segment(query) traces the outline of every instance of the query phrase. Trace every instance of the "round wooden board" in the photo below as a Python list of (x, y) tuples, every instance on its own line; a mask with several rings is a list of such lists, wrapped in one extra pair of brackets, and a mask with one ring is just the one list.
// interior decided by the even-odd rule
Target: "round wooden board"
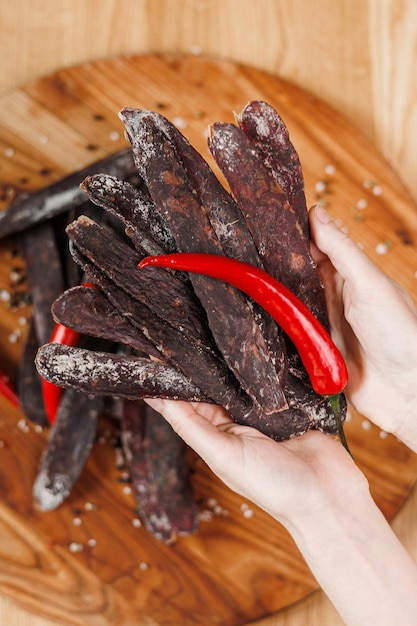
[[(0, 493), (0, 590), (30, 610), (72, 625), (113, 626), (174, 624), (180, 626), (238, 626), (288, 606), (318, 588), (288, 534), (268, 516), (224, 487), (193, 454), (195, 494), (207, 520), (202, 522), (198, 533), (166, 547), (131, 522), (136, 516), (131, 495), (125, 493), (116, 465), (112, 437), (112, 424), (102, 421), (100, 438), (80, 480), (67, 502), (58, 511), (42, 514), (32, 506), (31, 489), (47, 434), (38, 432), (19, 411), (0, 398)], [(63, 70), (5, 96), (0, 102), (0, 172), (1, 208), (8, 206), (16, 191), (33, 191), (126, 145), (117, 113), (124, 105), (160, 111), (176, 123), (213, 166), (206, 148), (206, 127), (213, 121), (228, 121), (251, 99), (265, 99), (277, 108), (287, 124), (303, 164), (309, 205), (321, 200), (376, 263), (413, 294), (417, 268), (417, 211), (401, 184), (373, 147), (352, 127), (320, 101), (269, 74), (248, 67), (191, 56), (148, 56), (109, 59)], [(352, 414), (345, 430), (357, 462), (368, 477), (374, 497), (389, 520), (407, 496), (417, 476), (417, 458), (393, 437), (382, 432), (361, 416)], [(1, 366), (14, 380), (27, 329), (22, 318), (31, 316), (28, 306), (14, 310), (2, 303), (0, 324)], [(24, 266), (21, 258), (14, 256), (15, 242), (9, 239), (0, 244), (0, 290), (10, 290), (11, 271)], [(73, 554), (68, 547), (74, 541), (84, 549)], [(89, 502), (96, 506), (91, 512), (84, 507)], [(74, 517), (81, 517), (81, 525), (74, 525)]]

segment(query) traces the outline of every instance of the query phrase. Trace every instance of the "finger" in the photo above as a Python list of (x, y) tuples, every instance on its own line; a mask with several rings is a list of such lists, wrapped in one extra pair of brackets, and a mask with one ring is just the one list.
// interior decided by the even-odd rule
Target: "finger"
[(224, 454), (224, 448), (228, 446), (230, 437), (223, 430), (222, 426), (232, 421), (221, 408), (211, 405), (201, 405), (196, 408), (194, 404), (190, 402), (159, 399), (147, 399), (146, 402), (162, 415), (172, 427), (175, 432), (211, 466), (217, 453)]

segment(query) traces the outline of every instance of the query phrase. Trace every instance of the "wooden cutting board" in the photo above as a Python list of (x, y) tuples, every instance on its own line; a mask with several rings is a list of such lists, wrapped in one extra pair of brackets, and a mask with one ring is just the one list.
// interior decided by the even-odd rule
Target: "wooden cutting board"
[[(34, 428), (19, 411), (0, 398), (0, 591), (31, 610), (70, 625), (91, 626), (169, 625), (188, 626), (238, 626), (285, 607), (311, 593), (317, 586), (288, 534), (268, 516), (224, 487), (196, 457), (189, 455), (194, 467), (194, 485), (202, 516), (198, 534), (180, 539), (171, 547), (164, 546), (137, 525), (134, 503), (116, 466), (113, 424), (102, 421), (99, 438), (81, 479), (66, 503), (58, 511), (42, 514), (32, 506), (31, 489), (47, 434)], [(398, 180), (374, 148), (356, 130), (323, 103), (278, 78), (249, 67), (192, 56), (149, 56), (117, 58), (65, 69), (7, 95), (0, 100), (0, 208), (6, 208), (17, 192), (37, 189), (126, 145), (117, 113), (124, 106), (156, 109), (172, 119), (212, 164), (206, 149), (206, 127), (212, 121), (233, 121), (233, 111), (240, 111), (249, 99), (265, 99), (276, 107), (286, 122), (303, 164), (309, 205), (321, 200), (374, 261), (411, 292), (415, 293), (417, 265), (417, 210)], [(393, 517), (417, 478), (417, 458), (400, 443), (358, 415), (352, 414), (345, 430), (357, 462), (368, 477), (374, 497), (388, 519)], [(24, 305), (14, 309), (3, 299), (0, 303), (0, 365), (14, 380), (31, 310)], [(15, 293), (23, 288), (14, 279), (24, 267), (12, 239), (0, 243), (0, 294)]]

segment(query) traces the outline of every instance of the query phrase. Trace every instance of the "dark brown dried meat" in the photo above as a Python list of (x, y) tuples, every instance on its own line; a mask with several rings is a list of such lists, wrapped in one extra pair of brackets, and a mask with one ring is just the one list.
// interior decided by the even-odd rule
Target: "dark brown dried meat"
[(160, 356), (159, 352), (144, 334), (138, 331), (137, 327), (133, 326), (128, 317), (118, 312), (101, 290), (78, 286), (64, 292), (53, 304), (52, 313), (56, 321), (85, 335), (107, 339), (124, 344), (149, 355)]
[(237, 118), (238, 124), (258, 152), (261, 160), (277, 180), (287, 197), (288, 201), (292, 207), (305, 236), (309, 237), (308, 212), (306, 202), (302, 169), (298, 154), (290, 140), (288, 129), (276, 110), (266, 102), (260, 101), (252, 101), (246, 105)]
[(248, 137), (237, 127), (232, 124), (215, 123), (212, 127), (209, 142), (209, 148), (227, 180), (233, 194), (240, 207), (257, 246), (266, 271), (283, 283), (307, 306), (323, 325), (328, 326), (324, 290), (315, 264), (311, 256), (309, 242), (305, 235), (295, 212), (281, 186), (259, 159)]
[(155, 208), (154, 204), (148, 195), (142, 190), (137, 189), (128, 182), (120, 180), (113, 176), (98, 174), (86, 178), (81, 185), (89, 196), (91, 201), (120, 218), (126, 227), (126, 233), (131, 239), (137, 250), (143, 255), (148, 254), (152, 255), (175, 251), (175, 243), (167, 224)]
[(32, 228), (30, 232), (22, 234), (20, 240), (25, 261), (29, 287), (33, 304), (33, 317), (39, 344), (49, 341), (54, 326), (54, 322), (51, 313), (51, 306), (54, 300), (63, 292), (65, 288), (60, 254), (56, 244), (52, 223), (44, 223)]
[(74, 390), (66, 390), (61, 401), (56, 421), (49, 434), (48, 442), (41, 459), (39, 471), (33, 487), (33, 495), (39, 509), (43, 511), (50, 511), (60, 506), (70, 493), (73, 486), (81, 474), (90, 453), (96, 435), (98, 418), (103, 406), (103, 397), (89, 397), (84, 394)]
[(156, 397), (180, 400), (209, 401), (200, 390), (188, 379), (172, 366), (144, 357), (103, 352), (58, 344), (49, 343), (39, 349), (36, 359), (37, 368), (40, 375), (50, 382), (66, 388), (75, 389), (89, 395), (110, 395), (132, 399), (152, 397)]
[(167, 544), (171, 544), (178, 535), (189, 535), (196, 531), (198, 526), (197, 508), (192, 487), (187, 459), (187, 448), (184, 442), (172, 429), (163, 417), (142, 402), (133, 402), (125, 401), (121, 426), (121, 436), (123, 448), (130, 469), (133, 491), (139, 510), (139, 514), (148, 530), (158, 539)]
[(44, 427), (48, 425), (47, 417), (44, 408), (41, 381), (39, 374), (36, 369), (35, 362), (35, 357), (39, 347), (39, 344), (33, 320), (31, 321), (19, 365), (18, 388), (18, 395), (21, 409), (26, 417), (34, 423)]
[(126, 178), (135, 171), (131, 150), (125, 149), (102, 159), (56, 182), (49, 186), (24, 197), (18, 199), (5, 210), (0, 213), (0, 238), (14, 234), (68, 211), (85, 203), (86, 197), (79, 185), (87, 176), (96, 173), (107, 173), (122, 178)]

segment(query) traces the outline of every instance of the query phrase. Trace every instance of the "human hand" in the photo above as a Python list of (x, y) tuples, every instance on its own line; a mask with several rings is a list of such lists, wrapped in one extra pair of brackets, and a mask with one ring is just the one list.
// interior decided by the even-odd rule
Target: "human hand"
[(357, 494), (367, 493), (367, 482), (339, 442), (325, 434), (315, 431), (289, 441), (278, 443), (255, 429), (235, 423), (221, 407), (209, 404), (155, 399), (150, 399), (146, 401), (164, 416), (174, 429), (200, 456), (220, 479), (236, 492), (255, 503), (291, 530), (307, 523), (310, 515), (329, 506), (345, 508), (347, 502), (355, 502)]
[[(363, 624), (373, 622), (383, 626), (394, 623), (414, 624), (417, 607), (415, 589), (417, 582), (417, 568), (393, 532), (370, 496), (367, 481), (341, 444), (332, 437), (317, 431), (310, 431), (301, 437), (278, 443), (255, 429), (234, 423), (222, 408), (214, 405), (155, 399), (149, 399), (149, 404), (163, 415), (176, 431), (229, 487), (258, 505), (284, 525), (293, 537), (316, 579), (334, 604), (346, 624)], [(392, 576), (403, 581), (393, 592)]]
[(417, 450), (417, 315), (415, 307), (407, 294), (374, 265), (350, 238), (339, 230), (322, 207), (315, 207), (310, 212), (310, 224), (313, 241), (317, 249), (312, 251), (326, 289), (326, 298), (333, 338), (344, 356), (349, 370), (348, 399), (355, 408), (383, 429), (396, 435), (412, 449)]

